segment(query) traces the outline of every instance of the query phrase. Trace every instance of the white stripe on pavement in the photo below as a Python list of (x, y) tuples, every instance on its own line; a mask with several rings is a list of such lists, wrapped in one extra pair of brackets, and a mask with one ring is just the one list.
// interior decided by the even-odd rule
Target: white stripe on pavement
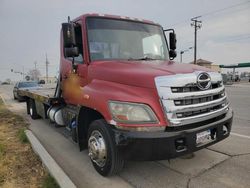
[(238, 136), (244, 138), (250, 139), (250, 136), (243, 135), (236, 133), (231, 132), (230, 134), (236, 136)]

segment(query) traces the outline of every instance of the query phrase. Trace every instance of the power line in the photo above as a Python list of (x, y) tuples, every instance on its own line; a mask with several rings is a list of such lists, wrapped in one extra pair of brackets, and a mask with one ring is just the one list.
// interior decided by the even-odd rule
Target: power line
[[(236, 4), (223, 8), (208, 12), (200, 15), (199, 17), (204, 17), (217, 13), (225, 11), (229, 9), (230, 9), (241, 6), (242, 5), (250, 3), (250, 1), (246, 1), (248, 2), (244, 2)], [(169, 27), (182, 24), (185, 23), (189, 21), (189, 19), (185, 19), (185, 20), (178, 22), (175, 23), (168, 26)]]
[(244, 37), (238, 38), (230, 40), (229, 38), (229, 40), (225, 40), (225, 42), (232, 42), (241, 40), (250, 39), (250, 36), (246, 36)]
[(233, 5), (220, 9), (209, 12), (201, 15), (203, 17), (214, 14), (219, 12), (223, 12), (223, 11), (237, 7), (245, 4), (250, 3), (250, 1), (246, 1), (248, 2), (244, 2), (237, 4)]

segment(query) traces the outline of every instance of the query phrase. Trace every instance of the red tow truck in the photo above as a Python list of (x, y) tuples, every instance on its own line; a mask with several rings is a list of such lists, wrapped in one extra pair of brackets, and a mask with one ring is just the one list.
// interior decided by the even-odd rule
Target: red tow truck
[[(150, 21), (126, 17), (94, 14), (86, 14), (62, 24), (60, 55), (60, 72), (56, 89), (23, 90), (19, 93), (26, 98), (27, 112), (33, 119), (42, 118), (49, 119), (59, 127), (64, 126), (70, 131), (72, 138), (79, 146), (80, 150), (88, 149), (88, 154), (97, 172), (104, 176), (112, 175), (119, 172), (123, 167), (125, 160), (159, 160), (175, 158), (202, 149), (218, 142), (229, 136), (231, 129), (233, 114), (226, 95), (221, 74), (206, 68), (195, 65), (178, 63), (173, 61), (176, 56), (176, 36), (173, 29), (164, 30), (160, 25)], [(165, 37), (167, 32), (169, 40)]]

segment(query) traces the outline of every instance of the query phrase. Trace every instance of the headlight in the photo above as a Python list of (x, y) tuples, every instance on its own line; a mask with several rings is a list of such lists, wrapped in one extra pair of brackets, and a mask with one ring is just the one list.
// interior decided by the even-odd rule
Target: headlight
[(110, 111), (114, 120), (118, 121), (116, 122), (136, 124), (149, 123), (154, 123), (158, 122), (158, 121), (154, 113), (149, 106), (142, 104), (134, 103), (110, 101), (109, 104)]

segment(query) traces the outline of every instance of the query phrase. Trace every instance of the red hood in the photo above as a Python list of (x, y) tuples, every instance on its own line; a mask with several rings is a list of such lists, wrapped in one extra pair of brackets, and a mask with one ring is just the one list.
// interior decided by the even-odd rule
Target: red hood
[(175, 63), (172, 61), (100, 61), (96, 62), (92, 62), (89, 67), (89, 72), (88, 72), (90, 80), (96, 79), (101, 80), (109, 81), (123, 84), (149, 88), (155, 88), (155, 84), (154, 79), (157, 76), (171, 75), (176, 74), (187, 73), (191, 73), (195, 71), (211, 71), (211, 70), (203, 67), (191, 64)]

